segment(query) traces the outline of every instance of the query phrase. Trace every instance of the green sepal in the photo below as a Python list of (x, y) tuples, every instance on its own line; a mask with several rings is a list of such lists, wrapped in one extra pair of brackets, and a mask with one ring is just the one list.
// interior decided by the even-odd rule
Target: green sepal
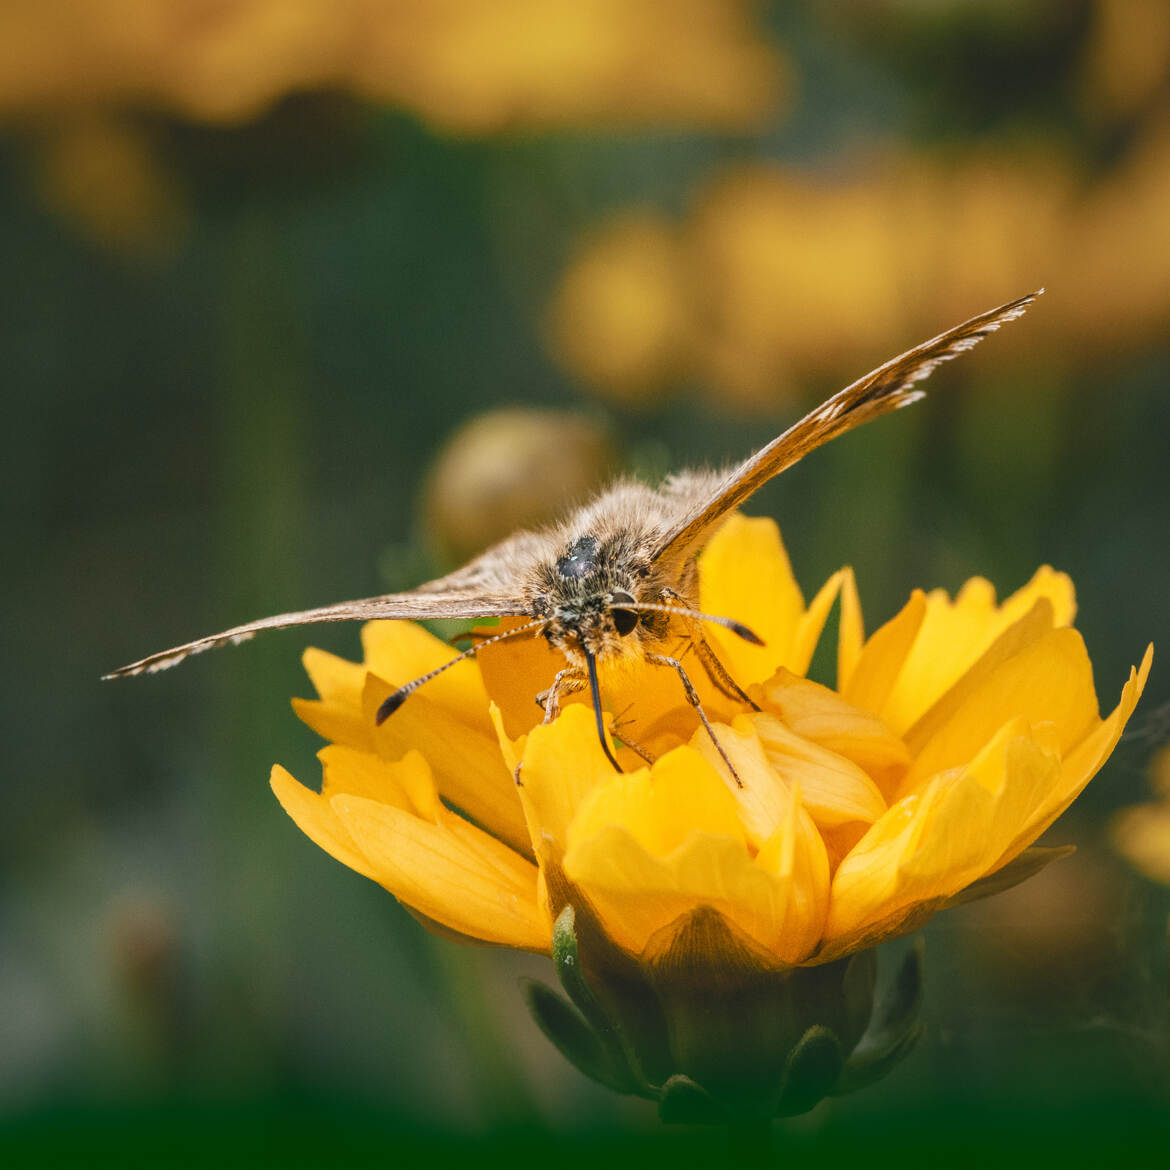
[[(572, 904), (566, 904), (554, 923), (552, 938), (551, 954), (561, 985), (579, 1014), (578, 1019), (588, 1030), (602, 1056), (604, 1078), (588, 1073), (592, 1078), (621, 1092), (650, 1096), (655, 1094), (634, 1071), (620, 1032), (591, 989), (581, 964), (575, 926), (575, 912)], [(573, 1064), (577, 1064), (573, 1057), (565, 1053)]]
[(683, 1074), (676, 1074), (668, 1079), (661, 1088), (659, 1099), (659, 1116), (661, 1121), (667, 1124), (709, 1125), (726, 1123), (728, 1119), (726, 1113), (716, 1100), (696, 1082)]
[(839, 1040), (832, 1030), (820, 1025), (814, 1025), (807, 1030), (792, 1051), (786, 1064), (782, 1087), (775, 1111), (777, 1116), (791, 1116), (807, 1112), (832, 1092), (841, 1075), (844, 1061)]
[(844, 1052), (848, 1053), (854, 1048), (867, 1029), (872, 1017), (878, 965), (876, 949), (866, 949), (848, 957), (842, 982), (842, 1000), (843, 1012), (841, 1029), (838, 1037)]
[(553, 927), (551, 954), (560, 982), (568, 997), (596, 1032), (603, 1033), (613, 1033), (613, 1024), (590, 988), (581, 965), (575, 928), (575, 912), (572, 904), (567, 904), (558, 916)]
[(850, 1055), (832, 1095), (844, 1095), (882, 1079), (912, 1050), (925, 1029), (918, 1018), (922, 1003), (923, 984), (922, 969), (924, 948), (920, 938), (907, 953), (890, 988), (881, 1002), (870, 1026)]
[(586, 1076), (612, 1090), (624, 1093), (632, 1092), (628, 1069), (615, 1068), (611, 1056), (596, 1033), (577, 1010), (557, 992), (537, 981), (524, 981), (523, 990), (529, 1011), (543, 1033), (570, 1063)]

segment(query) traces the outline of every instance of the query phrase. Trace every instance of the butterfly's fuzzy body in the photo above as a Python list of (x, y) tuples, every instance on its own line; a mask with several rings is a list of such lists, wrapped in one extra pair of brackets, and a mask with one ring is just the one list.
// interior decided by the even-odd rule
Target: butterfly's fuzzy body
[[(263, 630), (339, 620), (526, 617), (524, 631), (541, 634), (566, 657), (568, 684), (580, 687), (586, 666), (598, 700), (594, 660), (639, 657), (677, 669), (690, 696), (695, 694), (678, 661), (660, 653), (677, 634), (692, 639), (704, 669), (721, 688), (746, 698), (702, 641), (698, 619), (718, 621), (750, 640), (756, 640), (733, 616), (698, 615), (697, 555), (724, 519), (766, 482), (822, 444), (867, 421), (917, 400), (924, 392), (917, 386), (939, 363), (966, 351), (1002, 324), (1021, 315), (1038, 294), (1034, 293), (978, 316), (894, 358), (828, 399), (757, 453), (725, 472), (690, 472), (671, 476), (659, 487), (621, 481), (550, 528), (517, 533), (483, 553), (462, 568), (414, 590), (262, 619), (158, 653), (114, 671), (111, 677), (158, 671), (205, 649), (244, 640)], [(407, 682), (383, 706), (382, 719), (432, 675)], [(555, 713), (555, 692), (545, 710)]]
[[(584, 666), (584, 649), (601, 659), (641, 656), (645, 651), (660, 648), (671, 634), (672, 616), (663, 612), (627, 608), (632, 604), (676, 605), (688, 609), (698, 608), (697, 578), (691, 557), (680, 563), (655, 559), (654, 551), (664, 535), (663, 519), (675, 516), (684, 497), (677, 478), (656, 489), (634, 482), (619, 483), (571, 515), (564, 523), (542, 534), (543, 553), (534, 559), (522, 576), (522, 594), (528, 614), (547, 621), (542, 635), (574, 665)], [(485, 557), (491, 562), (500, 556), (499, 550), (489, 550)]]

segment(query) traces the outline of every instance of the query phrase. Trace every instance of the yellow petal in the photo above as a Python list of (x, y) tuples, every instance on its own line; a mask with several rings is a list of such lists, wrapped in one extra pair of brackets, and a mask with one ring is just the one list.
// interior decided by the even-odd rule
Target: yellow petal
[(1114, 749), (1143, 691), (1152, 665), (1153, 649), (1152, 644), (1147, 649), (1139, 668), (1131, 670), (1117, 706), (1104, 721), (1095, 721), (1093, 728), (1072, 749), (1064, 754), (1059, 775), (1044, 799), (1034, 810), (997, 863), (996, 868), (1008, 862), (1030, 844), (1067, 808), (1104, 764)]
[(1052, 603), (1048, 598), (1041, 597), (1018, 619), (1001, 632), (982, 654), (905, 733), (905, 742), (912, 753), (920, 751), (941, 726), (947, 722), (974, 691), (1002, 664), (1053, 629), (1055, 615)]
[(789, 815), (792, 803), (791, 792), (770, 763), (755, 727), (747, 718), (739, 715), (731, 726), (723, 723), (713, 723), (714, 734), (736, 771), (738, 778), (733, 777), (706, 728), (699, 727), (689, 744), (723, 780), (724, 790), (738, 807), (738, 817), (753, 848), (758, 849), (777, 831)]
[(1090, 662), (1079, 632), (1069, 628), (1050, 631), (992, 669), (963, 699), (923, 746), (905, 779), (902, 792), (913, 791), (934, 773), (961, 766), (974, 757), (1008, 721), (1018, 716), (1034, 726), (1048, 721), (1054, 725), (1057, 747), (1062, 756), (1080, 742), (1099, 719)]
[(519, 795), (527, 820), (530, 837), (541, 856), (545, 847), (551, 847), (551, 857), (558, 860), (567, 846), (570, 823), (587, 802), (594, 789), (615, 779), (614, 770), (601, 749), (592, 712), (583, 705), (565, 708), (553, 724), (535, 726), (524, 741), (520, 758)]
[[(614, 734), (637, 744), (653, 756), (661, 756), (688, 741), (701, 720), (686, 699), (686, 693), (676, 670), (668, 666), (649, 664), (637, 658), (606, 663), (602, 667), (602, 696), (606, 709), (614, 712)], [(695, 655), (686, 657), (684, 666), (709, 719), (729, 721), (740, 707), (738, 701), (730, 700), (716, 689)]]
[[(421, 692), (413, 695), (373, 733), (377, 752), (386, 760), (397, 760), (412, 748), (418, 750), (431, 764), (440, 794), (499, 839), (525, 854), (531, 847), (514, 779), (504, 764), (485, 704), (484, 715), (489, 731), (482, 732), (435, 703)], [(374, 727), (375, 712), (394, 687), (370, 673), (363, 695), (364, 718)]]
[(1026, 614), (1041, 597), (1047, 599), (1053, 605), (1054, 623), (1057, 627), (1071, 626), (1076, 614), (1075, 588), (1069, 576), (1044, 565), (1037, 570), (1030, 581), (1003, 602), (1000, 611), (999, 628), (1003, 629)]
[(345, 865), (366, 877), (374, 878), (373, 870), (365, 856), (354, 842), (347, 828), (332, 808), (327, 798), (301, 784), (278, 764), (271, 770), (270, 785), (280, 804), (306, 836), (322, 849)]
[(782, 782), (790, 789), (798, 785), (802, 793), (804, 806), (817, 826), (834, 827), (856, 821), (871, 823), (886, 811), (886, 803), (873, 780), (859, 767), (843, 756), (819, 746), (797, 734), (773, 715), (762, 713), (746, 717), (756, 731), (768, 762)]
[(808, 671), (812, 658), (830, 612), (849, 570), (839, 570), (821, 587), (798, 622), (789, 654), (782, 666), (799, 675), (803, 675)]
[(966, 767), (936, 774), (920, 792), (899, 800), (842, 861), (834, 877), (826, 937), (831, 938), (861, 930), (910, 906), (949, 897), (993, 869), (1006, 841), (1010, 840), (1027, 808), (1035, 806), (1056, 781), (1060, 767), (1059, 759), (1031, 739), (1024, 719), (1009, 720)]
[(363, 719), (361, 698), (367, 672), (364, 665), (351, 662), (310, 646), (303, 653), (302, 662), (319, 696), (318, 700), (293, 699), (292, 704), (297, 716), (325, 739), (364, 750), (373, 750), (373, 727)]
[[(564, 655), (550, 646), (542, 635), (524, 635), (486, 648), (476, 657), (486, 693), (499, 708), (506, 733), (512, 740), (529, 731), (543, 719), (543, 713), (535, 698), (551, 685), (557, 672), (567, 664)], [(529, 619), (504, 617), (497, 628), (485, 627), (481, 632), (490, 635), (516, 629)]]
[(742, 687), (769, 678), (779, 665), (788, 665), (804, 610), (803, 597), (795, 579), (775, 521), (765, 518), (747, 518), (737, 513), (730, 517), (709, 542), (699, 558), (701, 607), (705, 612), (730, 617), (745, 624), (766, 643), (755, 647), (720, 627), (710, 627), (708, 636), (719, 658)]
[(837, 682), (839, 692), (844, 693), (860, 659), (864, 642), (864, 625), (855, 576), (851, 568), (842, 569), (841, 599), (838, 638)]
[(338, 795), (330, 804), (365, 857), (375, 880), (408, 905), (449, 928), (490, 942), (537, 951), (548, 950), (551, 928), (537, 906), (537, 868), (473, 826), (450, 813), (435, 825), (396, 808), (356, 796)]
[(756, 865), (777, 879), (788, 891), (785, 922), (781, 928), (778, 955), (785, 963), (797, 963), (812, 952), (822, 935), (828, 910), (830, 882), (829, 862), (824, 841), (803, 804), (801, 788), (795, 786), (787, 820), (757, 854)]
[(903, 610), (880, 628), (867, 640), (842, 694), (848, 703), (880, 715), (910, 653), (926, 615), (926, 597), (920, 590), (915, 590)]
[(387, 803), (432, 820), (436, 819), (440, 805), (431, 770), (425, 758), (418, 751), (410, 751), (400, 761), (390, 762), (373, 753), (360, 751), (344, 745), (332, 744), (317, 752), (323, 768), (322, 796), (328, 798), (342, 793), (361, 796)]
[(868, 921), (882, 916), (887, 909), (893, 909), (899, 893), (899, 866), (903, 858), (914, 850), (937, 811), (943, 796), (942, 783), (936, 780), (921, 793), (912, 794), (895, 803), (869, 830), (838, 866), (832, 882), (828, 915), (825, 928), (825, 939), (830, 940), (861, 930)]
[(666, 858), (653, 857), (626, 829), (612, 824), (585, 840), (573, 843), (565, 859), (565, 873), (589, 899), (613, 941), (632, 954), (640, 955), (652, 937), (701, 906), (710, 906), (767, 949), (777, 954), (779, 963), (787, 961), (779, 956), (792, 951), (790, 940), (783, 939), (790, 889), (754, 864), (742, 844), (722, 835), (694, 834)]
[(782, 669), (760, 688), (760, 696), (765, 709), (776, 712), (794, 733), (850, 760), (868, 772), (881, 772), (909, 764), (910, 755), (906, 747), (878, 717), (847, 702), (831, 689)]
[(607, 826), (618, 825), (652, 856), (663, 857), (682, 845), (696, 832), (728, 837), (744, 850), (744, 835), (734, 798), (713, 768), (694, 750), (682, 746), (657, 761), (652, 768), (625, 775), (597, 774), (595, 786), (577, 803), (577, 811), (568, 827), (567, 841), (570, 849), (601, 833)]
[(880, 713), (893, 730), (902, 732), (916, 721), (973, 665), (1008, 627), (1026, 615), (1041, 598), (1051, 605), (1052, 625), (1066, 626), (1076, 610), (1070, 578), (1046, 566), (1037, 571), (1031, 581), (1000, 606), (996, 604), (994, 587), (983, 578), (969, 579), (953, 602), (943, 590), (934, 590), (926, 597), (926, 612), (914, 644)]
[[(393, 687), (401, 686), (442, 666), (458, 656), (458, 651), (413, 621), (369, 621), (363, 626), (361, 635), (366, 669), (375, 674)], [(446, 669), (423, 685), (420, 691), (434, 705), (465, 721), (485, 734), (489, 732), (487, 695), (477, 662), (469, 659)]]

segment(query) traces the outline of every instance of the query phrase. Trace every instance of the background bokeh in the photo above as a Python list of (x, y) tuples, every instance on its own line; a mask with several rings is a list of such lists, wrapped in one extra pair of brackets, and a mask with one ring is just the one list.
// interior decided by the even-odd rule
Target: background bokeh
[[(601, 1156), (708, 1161), (718, 1136), (661, 1134), (649, 1106), (609, 1097), (562, 1062), (523, 1013), (517, 977), (549, 975), (540, 960), (436, 942), (385, 894), (303, 839), (269, 794), (266, 774), (276, 760), (309, 779), (318, 745), (287, 704), (308, 689), (298, 658), (307, 641), (356, 655), (354, 627), (277, 635), (146, 680), (100, 684), (102, 671), (175, 642), (265, 614), (415, 585), (519, 521), (621, 468), (648, 474), (745, 455), (830, 391), (918, 340), (1041, 284), (1050, 291), (1025, 319), (935, 377), (928, 401), (821, 451), (762, 492), (748, 510), (777, 516), (805, 591), (852, 562), (871, 626), (891, 615), (914, 585), (954, 587), (976, 573), (1010, 591), (1044, 561), (1072, 573), (1105, 707), (1150, 639), (1170, 651), (1170, 7), (1160, 0), (857, 0), (809, 6), (726, 0), (52, 0), (0, 0), (0, 359), (4, 388), (4, 739), (8, 778), (0, 836), (0, 1160), (22, 1165), (425, 1164), (494, 1152), (582, 1165)], [(1150, 759), (1170, 735), (1168, 674), (1160, 663), (1119, 752), (1050, 836), (1081, 851), (1012, 893), (942, 917), (927, 930), (927, 1040), (887, 1083), (789, 1125), (799, 1157), (954, 1166), (1061, 1154), (1069, 1165), (1145, 1165), (1146, 1148), (1170, 1149), (1167, 888), (1136, 873), (1109, 842), (1117, 810), (1147, 799)]]

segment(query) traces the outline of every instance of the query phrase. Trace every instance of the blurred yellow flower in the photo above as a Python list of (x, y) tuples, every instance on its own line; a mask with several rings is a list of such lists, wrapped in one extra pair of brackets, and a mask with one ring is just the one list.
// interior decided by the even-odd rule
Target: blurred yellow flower
[[(940, 908), (1017, 882), (1061, 851), (1028, 848), (1084, 787), (1112, 752), (1145, 684), (1152, 651), (1131, 675), (1113, 712), (1101, 719), (1088, 654), (1075, 629), (1072, 582), (1047, 567), (1001, 604), (988, 581), (973, 579), (956, 596), (915, 591), (902, 611), (866, 638), (852, 573), (842, 569), (806, 604), (772, 521), (732, 517), (699, 559), (702, 605), (748, 623), (767, 643), (756, 648), (714, 629), (714, 646), (760, 710), (699, 686), (716, 733), (743, 783), (736, 784), (668, 671), (638, 663), (606, 673), (604, 693), (625, 774), (616, 775), (602, 754), (588, 706), (571, 701), (556, 721), (542, 726), (533, 696), (550, 682), (559, 660), (540, 639), (497, 647), (438, 676), (379, 728), (373, 714), (392, 689), (451, 658), (450, 648), (415, 625), (371, 622), (363, 631), (364, 661), (358, 665), (312, 649), (304, 659), (320, 698), (293, 702), (302, 719), (332, 742), (321, 753), (324, 787), (315, 793), (277, 765), (271, 777), (277, 797), (305, 833), (340, 861), (379, 882), (426, 922), (457, 937), (537, 951), (549, 950), (554, 922), (568, 904), (593, 917), (616, 950), (649, 971), (662, 963), (683, 933), (719, 923), (718, 937), (770, 971), (828, 962), (915, 929)], [(836, 689), (805, 678), (830, 608), (839, 596), (841, 611)], [(646, 767), (622, 737), (658, 757)], [(693, 961), (718, 967), (723, 950)]]
[(1131, 116), (1160, 98), (1170, 66), (1170, 8), (1161, 0), (1096, 0), (1093, 9), (1093, 28), (1085, 72), (1085, 100), (1090, 113), (1110, 118)]
[[(1053, 362), (1088, 356), (1160, 335), (1170, 306), (1170, 126), (1155, 122), (1119, 166), (1095, 186), (1086, 186), (1076, 166), (1036, 151), (977, 153), (934, 161), (898, 150), (880, 151), (845, 173), (822, 174), (765, 163), (738, 167), (717, 174), (697, 193), (691, 212), (678, 224), (654, 212), (622, 213), (596, 228), (569, 263), (549, 303), (550, 345), (558, 361), (599, 394), (626, 403), (698, 382), (723, 404), (764, 410), (801, 394), (820, 379), (866, 367), (889, 352), (891, 338), (908, 343), (930, 332), (937, 320), (967, 315), (971, 305), (998, 300), (1007, 288), (1047, 285), (1051, 296), (1029, 339), (1030, 352)], [(1010, 360), (1010, 346), (988, 360)]]
[(1170, 885), (1170, 746), (1161, 748), (1151, 764), (1151, 777), (1156, 799), (1124, 809), (1115, 819), (1111, 827), (1111, 836), (1115, 847), (1135, 868), (1154, 881)]
[(168, 169), (159, 163), (153, 146), (146, 135), (125, 118), (83, 115), (63, 123), (44, 136), (39, 149), (39, 184), (45, 201), (94, 241), (125, 251), (148, 254), (165, 249), (184, 233), (190, 216), (186, 197)]
[(11, 0), (0, 6), (0, 118), (26, 117), (78, 106), (151, 105), (198, 121), (237, 122), (253, 118), (288, 93), (340, 88), (374, 101), (398, 104), (441, 129), (473, 134), (546, 125), (657, 122), (741, 129), (755, 127), (773, 115), (783, 95), (786, 68), (778, 51), (763, 39), (750, 0), (369, 0), (60, 0)]

